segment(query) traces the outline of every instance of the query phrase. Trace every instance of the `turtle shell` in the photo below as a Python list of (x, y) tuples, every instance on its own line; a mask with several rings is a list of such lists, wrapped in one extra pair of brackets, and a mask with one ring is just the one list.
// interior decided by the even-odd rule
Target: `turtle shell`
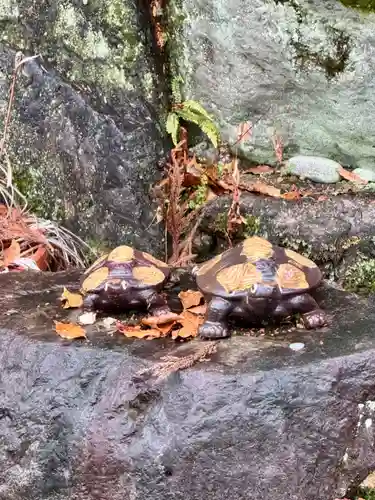
[(201, 265), (196, 274), (198, 286), (203, 293), (220, 296), (225, 298), (245, 296), (250, 289), (254, 290), (258, 287), (260, 291), (257, 296), (262, 297), (262, 290), (276, 289), (277, 295), (282, 296), (304, 292), (320, 284), (322, 277), (321, 271), (315, 263), (303, 256), (291, 250), (276, 246), (265, 239), (255, 236), (246, 239), (237, 246), (215, 257)]
[(146, 252), (142, 252), (131, 247), (123, 245), (116, 248), (97, 259), (84, 273), (81, 285), (81, 291), (84, 293), (94, 293), (103, 290), (107, 284), (120, 285), (124, 281), (124, 290), (128, 287), (139, 289), (152, 288), (161, 286), (166, 280), (170, 273), (169, 266)]

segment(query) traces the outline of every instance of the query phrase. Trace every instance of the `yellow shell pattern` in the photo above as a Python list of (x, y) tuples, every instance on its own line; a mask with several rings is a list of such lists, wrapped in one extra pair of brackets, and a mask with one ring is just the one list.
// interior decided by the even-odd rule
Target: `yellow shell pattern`
[(302, 266), (310, 268), (315, 268), (317, 267), (315, 263), (309, 259), (293, 251), (294, 250), (285, 249), (285, 252), (286, 256)]
[(144, 259), (149, 261), (159, 267), (169, 267), (167, 263), (164, 262), (159, 260), (153, 256), (145, 252), (142, 252), (142, 255)]
[(108, 254), (106, 253), (94, 261), (94, 263), (83, 273), (85, 274), (89, 274), (94, 267), (96, 267), (99, 263), (103, 261), (107, 258)]
[(305, 289), (309, 287), (308, 283), (304, 272), (291, 264), (281, 264), (278, 269), (276, 278), (278, 285), (280, 289)]
[(221, 259), (222, 255), (217, 255), (203, 264), (198, 270), (196, 274), (199, 276), (204, 274), (215, 266)]
[(227, 293), (244, 290), (251, 288), (253, 285), (262, 281), (262, 273), (256, 269), (255, 265), (247, 261), (246, 263), (235, 265), (221, 271), (217, 275), (217, 280), (221, 286), (225, 289)]
[(241, 254), (247, 257), (249, 261), (254, 263), (260, 259), (266, 259), (270, 258), (273, 254), (273, 245), (268, 241), (259, 237), (255, 236), (246, 239), (242, 242), (242, 246), (243, 246)]
[(83, 281), (82, 286), (82, 290), (86, 292), (87, 291), (92, 290), (99, 286), (104, 280), (106, 280), (109, 274), (109, 269), (106, 267), (101, 267), (93, 272)]
[(133, 268), (133, 277), (147, 285), (156, 285), (164, 280), (165, 276), (163, 272), (157, 268), (152, 266), (151, 267), (143, 266), (138, 266)]
[(111, 262), (119, 263), (131, 261), (134, 257), (134, 249), (128, 246), (124, 245), (116, 248), (109, 253), (108, 257), (108, 261), (113, 261)]

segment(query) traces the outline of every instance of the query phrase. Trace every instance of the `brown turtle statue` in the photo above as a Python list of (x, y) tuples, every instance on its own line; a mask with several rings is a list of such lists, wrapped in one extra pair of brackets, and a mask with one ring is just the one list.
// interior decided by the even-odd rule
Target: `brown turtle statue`
[(160, 293), (170, 274), (170, 269), (168, 265), (149, 254), (135, 249), (129, 246), (122, 245), (103, 255), (98, 259), (85, 271), (81, 283), (81, 293), (83, 297), (83, 310), (98, 310), (115, 307), (123, 310), (136, 309), (144, 307), (153, 315), (172, 314), (165, 299)]
[(326, 324), (327, 316), (308, 292), (320, 284), (322, 277), (321, 271), (316, 264), (307, 258), (291, 250), (276, 246), (265, 239), (255, 236), (246, 239), (237, 246), (226, 251), (199, 266), (194, 272), (198, 287), (203, 294), (208, 305), (205, 320), (199, 329), (199, 337), (209, 339), (223, 338), (229, 336), (227, 320), (231, 313), (250, 319), (282, 318), (300, 312), (306, 328), (317, 328)]

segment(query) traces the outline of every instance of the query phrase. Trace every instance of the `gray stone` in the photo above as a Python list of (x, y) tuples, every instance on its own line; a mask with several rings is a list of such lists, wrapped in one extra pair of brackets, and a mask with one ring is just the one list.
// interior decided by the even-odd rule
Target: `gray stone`
[(39, 215), (59, 221), (97, 247), (107, 247), (121, 242), (134, 244), (159, 255), (163, 247), (163, 229), (154, 221), (155, 207), (149, 196), (150, 186), (161, 177), (157, 161), (165, 157), (164, 138), (158, 119), (162, 105), (162, 91), (155, 67), (155, 61), (149, 49), (149, 23), (144, 20), (136, 4), (130, 0), (106, 0), (102, 2), (29, 0), (0, 1), (0, 108), (5, 115), (15, 58), (15, 50), (22, 49), (26, 56), (40, 54), (44, 57), (24, 64), (18, 78), (7, 149), (14, 172), (15, 181), (28, 198), (30, 208)]
[(340, 176), (338, 172), (340, 164), (332, 160), (326, 158), (313, 156), (294, 156), (285, 163), (285, 172), (287, 173), (296, 175), (302, 178), (306, 178), (318, 183), (334, 183), (340, 181)]
[(353, 173), (357, 175), (363, 179), (364, 180), (366, 180), (370, 182), (375, 182), (375, 169), (363, 168), (358, 168), (353, 170)]
[[(262, 498), (277, 500), (325, 500), (342, 496), (349, 485), (360, 483), (375, 466), (374, 425), (368, 425), (369, 419), (374, 419), (375, 359), (373, 328), (375, 317), (374, 305), (351, 295), (323, 287), (317, 300), (333, 315), (332, 327), (317, 331), (294, 330), (271, 337), (236, 336), (217, 343), (217, 352), (207, 361), (170, 374), (158, 381), (154, 375), (165, 355), (183, 357), (200, 351), (207, 343), (197, 340), (183, 344), (170, 341), (131, 341), (120, 335), (109, 336), (99, 323), (87, 327), (88, 340), (67, 341), (55, 336), (53, 320), (70, 320), (71, 312), (58, 308), (58, 297), (64, 285), (73, 290), (79, 275), (14, 273), (0, 276), (0, 392), (0, 498), (6, 500), (135, 500), (229, 500), (258, 500)], [(306, 348), (296, 353), (288, 347), (292, 342), (303, 342)]]
[(182, 75), (185, 83), (183, 87), (184, 97), (197, 100), (216, 116), (221, 125), (224, 139), (235, 141), (237, 124), (250, 120), (254, 125), (252, 139), (243, 145), (242, 152), (253, 160), (262, 163), (276, 162), (271, 138), (273, 134), (282, 136), (284, 144), (284, 157), (288, 158), (298, 153), (327, 156), (345, 165), (355, 165), (359, 159), (375, 159), (375, 92), (372, 74), (375, 63), (373, 34), (375, 25), (375, 17), (344, 5), (338, 0), (297, 1), (293, 0), (233, 0), (183, 0), (178, 3), (182, 17), (177, 25), (173, 54), (177, 75)]

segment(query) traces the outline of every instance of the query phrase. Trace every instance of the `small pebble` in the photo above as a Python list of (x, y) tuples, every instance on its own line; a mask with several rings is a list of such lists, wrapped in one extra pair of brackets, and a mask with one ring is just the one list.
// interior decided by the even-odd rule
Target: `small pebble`
[(358, 168), (354, 170), (353, 169), (353, 173), (359, 176), (360, 178), (369, 182), (375, 182), (375, 170), (368, 169), (364, 168)]
[(327, 158), (315, 156), (305, 156), (301, 155), (290, 158), (285, 165), (285, 172), (289, 174), (293, 174), (303, 178), (309, 179), (315, 182), (322, 183), (337, 183), (341, 178), (338, 172), (341, 166), (339, 163)]
[(289, 348), (293, 350), (294, 351), (299, 351), (305, 348), (305, 344), (303, 343), (291, 343), (290, 345), (289, 343)]
[(83, 325), (90, 325), (95, 323), (96, 319), (96, 313), (94, 312), (86, 312), (79, 316), (79, 323)]

